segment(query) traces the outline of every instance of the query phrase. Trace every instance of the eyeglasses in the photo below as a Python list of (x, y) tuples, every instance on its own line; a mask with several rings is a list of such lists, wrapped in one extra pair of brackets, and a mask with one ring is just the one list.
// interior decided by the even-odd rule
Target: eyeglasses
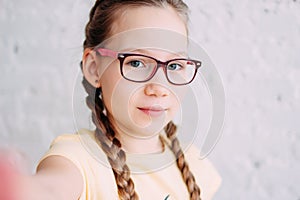
[(135, 82), (146, 82), (153, 78), (157, 71), (159, 67), (162, 67), (166, 77), (169, 83), (176, 85), (185, 85), (191, 83), (195, 77), (198, 69), (201, 65), (201, 61), (183, 58), (177, 58), (169, 60), (165, 62), (156, 59), (150, 56), (134, 53), (120, 53), (107, 49), (99, 48), (94, 49), (102, 56), (106, 56), (118, 59), (120, 62), (120, 67), (121, 75), (127, 80)]

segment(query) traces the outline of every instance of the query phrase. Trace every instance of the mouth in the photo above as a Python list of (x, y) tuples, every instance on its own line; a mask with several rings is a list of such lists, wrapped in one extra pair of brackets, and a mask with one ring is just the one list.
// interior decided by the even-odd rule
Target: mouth
[(168, 110), (158, 106), (152, 106), (150, 107), (138, 107), (139, 110), (143, 112), (143, 113), (148, 115), (152, 117), (158, 117), (164, 114), (164, 113)]

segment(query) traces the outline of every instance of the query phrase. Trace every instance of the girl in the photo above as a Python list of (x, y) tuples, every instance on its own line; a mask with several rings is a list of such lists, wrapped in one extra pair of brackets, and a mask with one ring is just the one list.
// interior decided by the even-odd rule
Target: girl
[[(180, 0), (117, 0), (113, 1), (103, 0), (97, 0), (90, 12), (90, 18), (85, 31), (84, 52), (81, 67), (83, 74), (83, 85), (87, 93), (86, 102), (92, 113), (92, 121), (96, 127), (94, 131), (84, 130), (79, 130), (77, 135), (62, 135), (55, 139), (46, 155), (41, 159), (35, 175), (18, 177), (18, 184), (11, 184), (17, 200), (50, 199), (62, 200), (73, 199), (87, 200), (138, 199), (179, 199), (208, 200), (212, 198), (220, 184), (220, 178), (211, 164), (206, 160), (200, 160), (196, 157), (199, 153), (191, 146), (184, 155), (176, 135), (176, 127), (172, 120), (180, 107), (180, 100), (184, 95), (186, 85), (192, 82), (202, 61), (189, 59), (182, 52), (172, 51), (178, 47), (167, 51), (161, 48), (142, 48), (136, 48), (143, 41), (149, 41), (148, 33), (155, 30), (164, 30), (170, 38), (171, 43), (187, 44), (183, 41), (173, 41), (171, 35), (176, 33), (187, 39), (187, 6)], [(167, 38), (159, 39), (163, 35), (151, 35), (151, 42), (161, 43)], [(146, 34), (140, 34), (140, 30), (146, 30)], [(160, 163), (152, 167), (151, 163)]]

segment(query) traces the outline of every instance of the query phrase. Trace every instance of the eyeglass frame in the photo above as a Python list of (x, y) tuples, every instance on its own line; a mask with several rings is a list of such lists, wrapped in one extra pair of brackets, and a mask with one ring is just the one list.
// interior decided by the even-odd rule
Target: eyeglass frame
[[(202, 62), (197, 60), (185, 58), (175, 58), (164, 62), (157, 59), (153, 57), (147, 55), (135, 53), (122, 53), (114, 51), (109, 49), (98, 47), (94, 48), (94, 50), (102, 56), (105, 56), (117, 59), (120, 61), (120, 71), (123, 78), (129, 81), (140, 83), (146, 82), (152, 79), (155, 75), (160, 67), (162, 67), (164, 72), (165, 76), (169, 83), (180, 86), (181, 85), (186, 85), (192, 82), (197, 74), (198, 68), (200, 68), (202, 64)], [(126, 77), (123, 72), (123, 64), (125, 59), (130, 56), (141, 56), (152, 59), (156, 62), (155, 68), (153, 70), (151, 74), (146, 80), (140, 81), (133, 80)], [(167, 67), (170, 62), (176, 61), (177, 60), (190, 61), (195, 63), (195, 71), (193, 76), (189, 82), (185, 83), (173, 83), (169, 78), (167, 72)]]

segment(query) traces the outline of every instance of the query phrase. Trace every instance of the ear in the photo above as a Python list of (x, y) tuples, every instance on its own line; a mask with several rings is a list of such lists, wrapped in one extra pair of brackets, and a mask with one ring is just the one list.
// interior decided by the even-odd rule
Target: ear
[(86, 49), (84, 53), (83, 62), (82, 64), (84, 77), (86, 78), (88, 82), (96, 88), (98, 88), (101, 86), (100, 83), (100, 76), (98, 70), (98, 64), (96, 52), (88, 49)]

